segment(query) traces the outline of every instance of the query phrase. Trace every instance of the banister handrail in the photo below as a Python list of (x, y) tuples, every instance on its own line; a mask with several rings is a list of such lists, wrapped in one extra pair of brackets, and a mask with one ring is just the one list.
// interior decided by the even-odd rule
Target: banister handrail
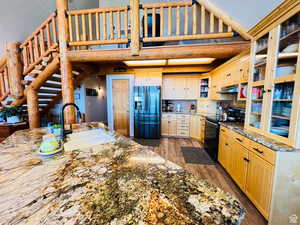
[(8, 72), (7, 61), (8, 59), (7, 54), (0, 59), (0, 102), (6, 99), (10, 93), (9, 77)]
[(69, 16), (70, 15), (87, 14), (92, 13), (108, 12), (112, 12), (123, 11), (128, 10), (128, 6), (123, 6), (119, 7), (115, 7), (101, 8), (84, 9), (82, 10), (70, 10), (67, 12)]
[(58, 46), (57, 25), (56, 18), (58, 13), (54, 12), (26, 39), (20, 47), (21, 49), (23, 62), (24, 66), (24, 70), (23, 74), (28, 74), (37, 65), (41, 62), (43, 58), (47, 56), (51, 53), (57, 51)]
[(144, 4), (143, 3), (142, 8), (159, 8), (163, 7), (164, 8), (173, 7), (177, 7), (192, 6), (193, 4), (193, 2), (191, 1), (187, 1), (183, 2), (172, 2), (158, 3), (154, 3)]
[(44, 29), (47, 25), (48, 24), (51, 22), (52, 22), (53, 18), (55, 18), (57, 15), (57, 13), (55, 12), (51, 14), (37, 29), (22, 43), (20, 47), (23, 48), (29, 41), (34, 39), (34, 35), (35, 37), (40, 31), (40, 30)]

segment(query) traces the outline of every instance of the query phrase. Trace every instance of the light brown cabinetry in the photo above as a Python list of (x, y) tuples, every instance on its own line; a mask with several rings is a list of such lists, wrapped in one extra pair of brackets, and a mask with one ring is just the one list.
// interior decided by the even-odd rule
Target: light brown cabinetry
[(190, 116), (188, 115), (177, 115), (177, 119), (176, 117), (177, 123), (177, 136), (182, 137), (186, 137), (190, 136)]
[(200, 97), (199, 92), (199, 87), (200, 83), (199, 82), (199, 78), (195, 77), (190, 77), (182, 76), (184, 77), (174, 76), (164, 76), (163, 79), (162, 94), (162, 98), (165, 99), (196, 99)]
[(267, 220), (268, 219), (270, 210), (270, 205), (272, 194), (272, 190), (274, 166), (271, 162), (275, 163), (275, 155), (274, 151), (254, 142), (224, 127), (221, 128), (220, 136), (218, 160), (237, 184), (246, 194)]
[(161, 123), (161, 135), (166, 136), (176, 136), (177, 134), (177, 124), (176, 115), (170, 114), (162, 114)]
[(200, 142), (204, 142), (204, 137), (205, 121), (204, 117), (199, 115), (192, 115), (190, 119), (190, 137), (194, 138), (200, 141)]
[(249, 155), (248, 159), (249, 161), (247, 167), (247, 179), (246, 186), (244, 190), (249, 198), (259, 210), (265, 218), (269, 217), (270, 206), (272, 193), (272, 186), (273, 180), (274, 166), (251, 151), (249, 151)]

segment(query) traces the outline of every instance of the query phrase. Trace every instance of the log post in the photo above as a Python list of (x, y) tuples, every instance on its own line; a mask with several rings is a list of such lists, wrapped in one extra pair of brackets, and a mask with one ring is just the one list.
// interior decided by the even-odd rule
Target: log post
[(139, 0), (130, 0), (131, 16), (131, 51), (132, 55), (139, 55), (140, 45), (140, 13), (139, 4)]
[(40, 126), (40, 116), (38, 100), (38, 94), (37, 90), (34, 89), (30, 87), (27, 93), (27, 107), (28, 111), (29, 125), (30, 129), (39, 128)]
[[(66, 13), (68, 9), (68, 0), (56, 0), (57, 12), (58, 30), (58, 34), (60, 53), (60, 66), (61, 70), (62, 88), (62, 96), (63, 104), (70, 103), (74, 103), (74, 87), (72, 73), (72, 63), (68, 60), (67, 55), (68, 48), (67, 47), (67, 43), (69, 39), (69, 31), (67, 18)], [(74, 107), (67, 107), (65, 111), (65, 120), (66, 124), (72, 124), (76, 122), (75, 113)]]
[(20, 47), (20, 43), (12, 42), (14, 43), (8, 43), (7, 46), (7, 57), (8, 55), (7, 62), (9, 76), (10, 92), (10, 93), (13, 97), (18, 99), (22, 97), (23, 95), (24, 87), (22, 83), (23, 66), (22, 64)]

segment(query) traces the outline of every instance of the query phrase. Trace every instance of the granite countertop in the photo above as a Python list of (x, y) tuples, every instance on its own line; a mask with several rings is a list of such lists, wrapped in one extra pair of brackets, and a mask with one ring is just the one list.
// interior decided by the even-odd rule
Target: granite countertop
[(275, 151), (292, 152), (300, 152), (300, 150), (292, 147), (283, 143), (279, 142), (275, 140), (259, 134), (254, 132), (249, 131), (244, 129), (244, 124), (242, 123), (223, 122), (220, 124), (246, 137)]
[[(0, 218), (1, 224), (69, 224), (98, 224), (119, 225), (123, 224), (150, 225), (158, 224), (187, 225), (195, 224), (214, 225), (237, 225), (241, 223), (245, 213), (241, 205), (234, 197), (218, 188), (196, 178), (175, 164), (146, 149), (130, 139), (120, 136), (115, 136), (116, 142), (64, 153), (51, 159), (41, 160), (36, 152), (45, 133), (45, 129), (18, 131), (0, 144)], [(101, 125), (90, 124), (88, 129), (97, 128)]]

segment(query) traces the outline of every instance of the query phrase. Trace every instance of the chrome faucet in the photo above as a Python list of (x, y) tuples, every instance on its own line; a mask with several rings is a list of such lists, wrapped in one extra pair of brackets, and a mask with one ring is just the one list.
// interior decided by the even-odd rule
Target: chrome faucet
[(64, 118), (64, 111), (66, 107), (71, 106), (75, 107), (77, 111), (77, 115), (80, 119), (80, 120), (82, 119), (81, 114), (79, 108), (76, 104), (72, 103), (67, 103), (63, 105), (61, 113), (61, 137), (63, 141), (66, 135), (71, 133), (73, 132), (72, 130), (72, 126), (71, 124), (71, 129), (69, 130), (65, 130), (64, 121), (65, 123)]

